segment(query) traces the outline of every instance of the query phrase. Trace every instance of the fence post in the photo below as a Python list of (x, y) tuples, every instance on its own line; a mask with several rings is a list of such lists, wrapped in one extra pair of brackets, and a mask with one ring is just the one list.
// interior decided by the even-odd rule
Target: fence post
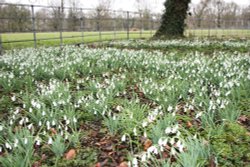
[(142, 15), (140, 11), (140, 38), (142, 38), (143, 24)]
[(150, 19), (150, 20), (151, 22), (151, 27), (150, 30), (151, 28), (150, 34), (152, 38), (153, 36), (154, 23), (153, 18)]
[(81, 17), (80, 20), (80, 26), (82, 39), (82, 44), (84, 44), (84, 30), (83, 21), (83, 17)]
[(113, 38), (116, 39), (116, 21), (117, 21), (115, 17), (113, 20), (113, 31), (114, 35), (113, 33)]
[(127, 11), (127, 39), (129, 39), (129, 11)]
[(2, 47), (2, 35), (0, 33), (0, 54), (1, 56), (3, 51), (1, 50), (3, 50)]
[(34, 5), (31, 5), (32, 17), (32, 28), (33, 34), (34, 44), (34, 48), (38, 47), (37, 46), (36, 30), (35, 19), (34, 9)]
[(98, 16), (97, 21), (98, 21), (97, 24), (98, 22), (97, 26), (99, 33), (99, 41), (102, 41), (102, 36), (100, 22), (100, 11), (98, 8), (97, 18)]
[(60, 48), (62, 48), (63, 42), (62, 32), (63, 28), (63, 23), (62, 16), (63, 12), (61, 12), (61, 8), (59, 6), (58, 9), (59, 15), (59, 19), (60, 33)]

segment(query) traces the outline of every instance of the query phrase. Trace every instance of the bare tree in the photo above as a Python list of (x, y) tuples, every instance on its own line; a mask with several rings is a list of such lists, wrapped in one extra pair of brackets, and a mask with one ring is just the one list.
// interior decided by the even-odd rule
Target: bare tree
[(110, 12), (111, 6), (112, 8), (112, 2), (114, 1), (110, 0), (99, 0), (97, 6), (95, 7), (95, 11), (91, 13), (92, 17), (96, 19), (96, 30), (99, 31), (102, 29), (109, 29), (111, 28), (107, 26), (112, 25), (108, 23), (111, 22), (112, 18)]
[(214, 13), (216, 18), (216, 26), (217, 28), (221, 28), (222, 20), (223, 13), (226, 9), (226, 4), (224, 0), (213, 0), (211, 4), (212, 6), (212, 13)]
[(240, 8), (236, 3), (232, 2), (230, 3), (226, 3), (226, 7), (223, 14), (223, 19), (225, 23), (225, 27), (229, 27), (228, 28), (232, 27), (236, 27), (238, 26), (237, 24), (240, 13)]
[(211, 0), (202, 0), (200, 3), (193, 8), (193, 12), (195, 19), (195, 20), (197, 23), (197, 27), (200, 28), (201, 26), (202, 20), (206, 14), (209, 8), (209, 2), (210, 4)]

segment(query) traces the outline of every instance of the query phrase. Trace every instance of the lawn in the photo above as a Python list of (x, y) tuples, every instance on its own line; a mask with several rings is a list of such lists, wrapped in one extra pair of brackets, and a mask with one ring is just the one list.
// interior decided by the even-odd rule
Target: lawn
[[(110, 40), (119, 39), (127, 39), (127, 32), (125, 31), (119, 31), (115, 32), (101, 32), (99, 35), (99, 32), (84, 32), (82, 38), (82, 32), (63, 32), (62, 34), (63, 40), (63, 44), (70, 44), (85, 43), (89, 43), (93, 42)], [(5, 42), (14, 42), (12, 43), (3, 43), (3, 48), (9, 50), (7, 49), (19, 48), (28, 47), (32, 47), (34, 46), (33, 37), (33, 33), (11, 33), (7, 34), (2, 34), (2, 41)], [(59, 46), (60, 44), (60, 33), (58, 32), (52, 32), (48, 33), (37, 33), (37, 45), (40, 46)], [(130, 38), (134, 39), (139, 38), (148, 38), (152, 36), (153, 35), (151, 31), (136, 32), (132, 31), (134, 32), (130, 32), (129, 37)], [(30, 42), (22, 42), (26, 40)], [(101, 38), (100, 36), (101, 33)]]
[(47, 167), (51, 166), (62, 167), (96, 166), (111, 167), (125, 167), (129, 166), (154, 167), (183, 166), (187, 167), (220, 166), (250, 166), (250, 160), (250, 70), (249, 41), (243, 40), (218, 41), (214, 40), (180, 40), (156, 41), (137, 40), (112, 42), (101, 46), (92, 48), (84, 46), (44, 47), (36, 49), (30, 48), (7, 51), (0, 58), (0, 167), (31, 167)]
[[(62, 34), (63, 40), (63, 44), (67, 44), (88, 43), (102, 41), (122, 39), (127, 39), (127, 31), (118, 31), (116, 32), (108, 31), (106, 32), (101, 32), (99, 35), (99, 32), (84, 32), (82, 35), (82, 32), (63, 32)], [(217, 30), (213, 29), (211, 30), (188, 30), (185, 32), (185, 36), (190, 37), (201, 37), (222, 38), (250, 38), (250, 30)], [(7, 50), (17, 48), (32, 47), (34, 46), (33, 37), (33, 33), (7, 33), (2, 35), (2, 41), (11, 43), (3, 43), (3, 49)], [(37, 46), (60, 46), (60, 32), (50, 32), (48, 33), (37, 33)], [(129, 38), (131, 39), (144, 38), (148, 38), (152, 37), (152, 36), (155, 31), (130, 31)], [(99, 36), (101, 33), (101, 37)]]

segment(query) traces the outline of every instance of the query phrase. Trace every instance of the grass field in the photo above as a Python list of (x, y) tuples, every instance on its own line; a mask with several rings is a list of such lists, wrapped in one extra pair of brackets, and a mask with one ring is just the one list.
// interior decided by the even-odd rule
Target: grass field
[[(99, 36), (99, 32), (84, 32), (83, 37), (81, 32), (63, 32), (62, 34), (63, 40), (63, 44), (67, 44), (88, 43), (108, 40), (123, 39), (127, 39), (127, 32), (125, 31), (118, 31), (116, 32), (101, 32), (101, 37)], [(9, 43), (3, 43), (3, 48), (6, 49), (17, 48), (28, 47), (32, 47), (34, 46), (33, 37), (33, 33), (12, 33), (10, 34), (2, 34), (2, 41), (5, 42), (11, 42)], [(49, 33), (37, 33), (37, 45), (40, 46), (56, 46), (60, 45), (60, 33), (58, 32), (53, 32)], [(140, 38), (148, 38), (152, 36), (154, 32), (148, 31), (143, 31), (141, 35), (140, 32), (130, 32), (129, 37), (129, 38), (133, 39)], [(27, 40), (31, 42), (13, 42), (15, 41), (23, 41)], [(45, 39), (47, 38), (48, 40)]]
[[(86, 43), (102, 41), (120, 39), (127, 39), (127, 31), (118, 31), (116, 32), (101, 32), (101, 39), (99, 36), (99, 32), (84, 32), (83, 37), (81, 32), (63, 32), (62, 34), (63, 40), (63, 44), (67, 44)], [(187, 30), (185, 33), (186, 36), (191, 37), (205, 37), (226, 38), (250, 38), (250, 30)], [(3, 49), (7, 50), (15, 48), (34, 47), (33, 37), (33, 33), (11, 33), (7, 34), (2, 34), (2, 41), (10, 43), (3, 43)], [(60, 32), (52, 32), (50, 33), (37, 33), (37, 46), (56, 46), (60, 45)], [(149, 38), (153, 35), (154, 31), (142, 31), (142, 34), (140, 34), (140, 31), (131, 31), (129, 35), (129, 39), (144, 38)], [(30, 42), (21, 42), (26, 40)], [(16, 41), (21, 41), (19, 42), (14, 42)]]
[(77, 46), (53, 47), (29, 48), (7, 51), (0, 57), (0, 167), (7, 167), (172, 167), (250, 167), (250, 49), (250, 40), (240, 40), (176, 39), (174, 40), (129, 40), (106, 42), (114, 48), (106, 47), (99, 47)]

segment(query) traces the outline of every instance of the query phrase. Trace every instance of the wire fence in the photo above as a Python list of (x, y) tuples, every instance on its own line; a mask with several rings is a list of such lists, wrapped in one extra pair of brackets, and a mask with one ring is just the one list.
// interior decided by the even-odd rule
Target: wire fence
[[(87, 9), (89, 8), (67, 7), (49, 6), (18, 4), (0, 3), (0, 52), (5, 49), (19, 48), (24, 47), (53, 46), (62, 46), (68, 44), (82, 44), (94, 42), (98, 42), (108, 40), (126, 39), (145, 38), (151, 38), (160, 25), (161, 14), (153, 14), (148, 11), (136, 12), (126, 11), (106, 10), (105, 8)], [(242, 37), (246, 38), (250, 37), (250, 20), (237, 19), (237, 20), (209, 18), (196, 18), (190, 15), (186, 20), (187, 27), (185, 33), (186, 37)]]

